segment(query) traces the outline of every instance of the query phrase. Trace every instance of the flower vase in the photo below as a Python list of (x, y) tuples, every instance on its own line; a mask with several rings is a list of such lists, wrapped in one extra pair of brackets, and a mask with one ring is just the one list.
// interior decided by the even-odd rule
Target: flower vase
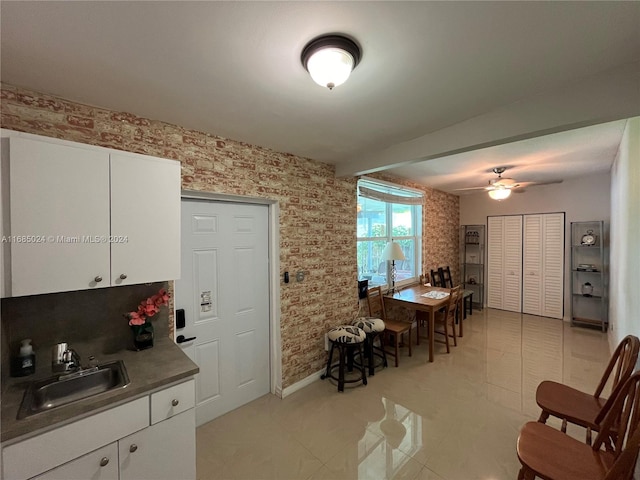
[(131, 327), (134, 333), (134, 345), (136, 350), (142, 350), (147, 349), (153, 347), (154, 343), (154, 330), (153, 326), (149, 321), (141, 325), (135, 325)]

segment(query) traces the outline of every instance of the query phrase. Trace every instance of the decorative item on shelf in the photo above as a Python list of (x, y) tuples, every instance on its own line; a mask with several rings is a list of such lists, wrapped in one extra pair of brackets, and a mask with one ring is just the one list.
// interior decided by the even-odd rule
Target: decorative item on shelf
[(475, 285), (477, 282), (476, 278), (473, 276), (472, 276), (469, 278), (467, 283), (470, 284)]
[(168, 305), (169, 295), (165, 289), (161, 289), (157, 294), (150, 297), (140, 303), (137, 310), (133, 312), (129, 312), (124, 315), (128, 320), (134, 334), (134, 345), (137, 350), (142, 350), (153, 347), (154, 343), (154, 327), (149, 319), (160, 311), (160, 307), (164, 305)]
[(577, 271), (591, 272), (598, 272), (598, 270), (595, 265), (591, 264), (579, 264), (577, 268)]
[(586, 246), (592, 246), (596, 244), (597, 240), (597, 236), (595, 235), (594, 234), (592, 229), (590, 229), (586, 231), (586, 232), (581, 238), (581, 245)]
[(587, 297), (591, 297), (593, 292), (593, 287), (591, 283), (587, 282), (585, 282), (581, 287), (581, 291), (583, 296)]

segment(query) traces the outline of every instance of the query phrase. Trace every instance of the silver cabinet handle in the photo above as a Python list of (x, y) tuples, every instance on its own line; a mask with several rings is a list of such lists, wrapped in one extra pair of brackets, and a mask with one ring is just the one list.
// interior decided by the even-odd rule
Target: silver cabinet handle
[(100, 466), (102, 467), (106, 466), (109, 462), (109, 458), (107, 457), (103, 457), (100, 461)]
[(179, 402), (179, 400), (177, 399), (173, 399), (171, 403), (173, 407), (178, 406)]
[(138, 447), (136, 444), (132, 444), (131, 446), (130, 444), (129, 451), (132, 453), (136, 451), (137, 451)]
[(94, 280), (97, 283), (101, 282), (104, 279), (99, 275), (95, 277)]
[(122, 274), (118, 277), (123, 280), (127, 278), (127, 275), (123, 273), (124, 274)]

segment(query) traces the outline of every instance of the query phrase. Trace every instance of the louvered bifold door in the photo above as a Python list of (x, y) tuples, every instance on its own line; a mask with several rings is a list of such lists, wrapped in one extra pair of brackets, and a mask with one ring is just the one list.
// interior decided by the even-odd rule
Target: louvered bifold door
[(542, 240), (543, 232), (543, 215), (525, 215), (524, 219), (523, 234), (523, 294), (522, 311), (527, 314), (538, 315), (542, 315), (542, 299), (543, 295), (542, 288), (543, 249)]
[(504, 290), (503, 309), (509, 311), (518, 312), (522, 312), (522, 225), (523, 221), (522, 216), (506, 216), (504, 222)]
[(556, 213), (543, 215), (542, 267), (542, 316), (563, 319), (564, 292), (564, 229), (565, 217), (564, 213)]
[(504, 276), (503, 263), (503, 248), (504, 240), (503, 235), (504, 217), (488, 217), (487, 246), (487, 307), (501, 309), (503, 308), (503, 280)]

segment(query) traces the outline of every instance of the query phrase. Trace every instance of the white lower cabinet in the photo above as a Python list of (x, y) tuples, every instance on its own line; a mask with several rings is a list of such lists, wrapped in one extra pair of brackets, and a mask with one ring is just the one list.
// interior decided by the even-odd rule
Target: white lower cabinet
[(193, 408), (133, 434), (118, 442), (120, 474), (120, 480), (162, 480), (195, 479), (195, 412)]
[[(194, 379), (153, 392), (149, 395), (19, 442), (4, 446), (2, 450), (2, 480), (25, 480), (29, 479), (46, 480), (164, 480), (196, 480), (195, 436)], [(152, 424), (151, 415), (154, 409), (163, 412), (163, 416)]]
[(119, 480), (118, 459), (118, 448), (117, 441), (88, 454), (47, 472), (34, 478), (34, 480), (73, 480), (77, 479), (106, 480)]

